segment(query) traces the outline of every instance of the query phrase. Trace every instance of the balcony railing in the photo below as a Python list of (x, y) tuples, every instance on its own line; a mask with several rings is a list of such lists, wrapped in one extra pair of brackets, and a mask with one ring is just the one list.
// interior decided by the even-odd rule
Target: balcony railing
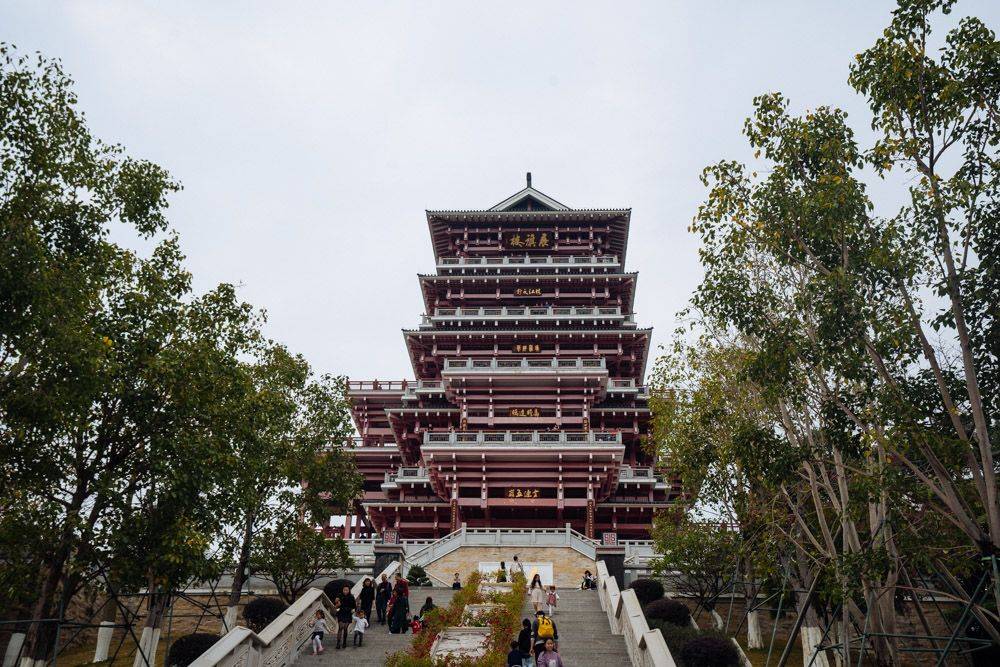
[(487, 372), (543, 372), (555, 370), (571, 371), (578, 370), (593, 370), (598, 371), (606, 369), (606, 360), (602, 358), (496, 358), (479, 359), (458, 358), (445, 358), (444, 371)]
[(654, 488), (661, 489), (667, 487), (667, 483), (663, 475), (656, 473), (652, 467), (634, 467), (627, 465), (621, 465), (619, 472), (618, 484), (641, 484), (646, 483), (654, 485)]
[(622, 317), (621, 307), (553, 306), (530, 307), (526, 306), (516, 306), (514, 307), (442, 308), (435, 308), (433, 317), (460, 317), (464, 318), (473, 317), (493, 318), (516, 317), (520, 318), (549, 317)]
[(388, 380), (384, 381), (376, 380), (351, 380), (348, 383), (348, 391), (366, 392), (377, 391), (396, 392), (404, 390), (411, 381), (403, 380)]
[[(350, 449), (380, 447), (391, 448), (397, 448), (398, 446), (395, 442), (389, 439), (374, 437), (365, 438), (360, 436), (356, 436), (348, 439), (342, 447)], [(332, 445), (327, 449), (333, 449)]]
[(423, 467), (400, 467), (394, 472), (385, 472), (384, 477), (383, 488), (396, 486), (400, 483), (429, 483), (429, 477), (427, 469)]
[(521, 306), (517, 307), (442, 308), (435, 308), (433, 315), (422, 315), (422, 324), (428, 325), (438, 322), (477, 321), (507, 321), (530, 320), (538, 321), (583, 320), (613, 320), (628, 324), (634, 324), (633, 317), (623, 314), (620, 307), (579, 307), (561, 306), (535, 307)]
[(634, 393), (640, 396), (648, 396), (649, 391), (647, 386), (636, 383), (635, 379), (619, 379), (613, 378), (608, 380), (608, 393)]
[(619, 265), (618, 256), (595, 256), (523, 255), (525, 256), (469, 257), (449, 257), (441, 258), (438, 263), (439, 267), (449, 268), (471, 266), (495, 266), (499, 267), (508, 266), (554, 266), (573, 265), (577, 266), (598, 265)]
[(571, 445), (596, 446), (601, 445), (622, 445), (622, 433), (603, 431), (572, 432), (568, 431), (470, 431), (468, 432), (424, 432), (424, 446), (445, 445), (460, 447), (481, 447), (513, 445), (515, 446), (556, 447)]

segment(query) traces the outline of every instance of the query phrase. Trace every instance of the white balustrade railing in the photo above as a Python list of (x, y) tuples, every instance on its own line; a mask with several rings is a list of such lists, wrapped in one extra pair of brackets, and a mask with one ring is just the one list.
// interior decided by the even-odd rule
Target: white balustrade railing
[(445, 445), (454, 446), (525, 445), (547, 447), (555, 447), (569, 445), (597, 446), (604, 445), (622, 445), (622, 435), (618, 432), (596, 431), (476, 431), (457, 432), (424, 432), (424, 446)]
[(461, 358), (445, 358), (444, 372), (452, 371), (477, 372), (514, 372), (518, 373), (527, 372), (571, 371), (586, 370), (602, 371), (606, 369), (606, 358), (562, 358), (558, 357), (546, 358), (527, 357), (523, 358), (492, 357), (483, 359)]
[(650, 629), (634, 591), (628, 589), (621, 591), (616, 580), (610, 576), (604, 561), (597, 561), (598, 596), (601, 607), (606, 614), (612, 634), (623, 636), (630, 661), (633, 667), (676, 667), (676, 664), (659, 629)]
[(462, 528), (420, 549), (406, 552), (406, 561), (411, 564), (425, 566), (464, 546), (515, 547), (569, 547), (591, 559), (596, 559), (597, 542), (572, 529), (569, 525), (560, 529), (467, 528), (463, 524)]
[(190, 667), (283, 667), (293, 664), (309, 638), (316, 610), (323, 610), (330, 619), (335, 615), (334, 606), (321, 589), (311, 588), (301, 596), (284, 612), (258, 634), (245, 627), (238, 626), (229, 631), (215, 644), (192, 663)]
[(617, 256), (610, 255), (606, 256), (601, 255), (565, 256), (546, 254), (548, 255), (513, 255), (490, 257), (481, 256), (471, 257), (443, 257), (438, 262), (438, 266), (443, 268), (491, 266), (521, 266), (525, 265), (538, 266), (587, 265), (618, 265), (619, 261)]

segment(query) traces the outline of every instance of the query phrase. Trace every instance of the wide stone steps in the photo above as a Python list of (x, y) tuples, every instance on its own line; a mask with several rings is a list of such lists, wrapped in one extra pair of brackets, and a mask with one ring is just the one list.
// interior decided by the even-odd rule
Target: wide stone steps
[[(622, 637), (611, 634), (606, 615), (600, 608), (597, 591), (564, 590), (559, 591), (560, 599), (554, 617), (560, 637), (559, 648), (565, 667), (625, 667), (630, 664)], [(325, 652), (314, 657), (306, 648), (296, 662), (296, 667), (328, 667), (332, 665), (349, 665), (353, 667), (379, 667), (384, 665), (386, 655), (406, 648), (412, 640), (412, 633), (390, 635), (388, 627), (376, 624), (367, 630), (363, 647), (357, 648), (350, 645), (345, 649), (335, 650), (335, 636), (327, 636), (324, 642)], [(428, 595), (433, 597), (435, 604), (441, 606), (448, 605), (454, 592), (450, 589), (436, 588), (411, 590), (411, 610), (418, 610)], [(526, 601), (523, 611), (523, 618), (534, 619), (534, 612), (530, 602)]]
[[(559, 603), (553, 617), (559, 634), (559, 652), (565, 667), (624, 667), (630, 665), (623, 638), (611, 633), (606, 614), (601, 610), (597, 591), (569, 590), (559, 590)], [(525, 617), (531, 618), (535, 612), (528, 601), (525, 606)]]
[[(386, 655), (407, 648), (414, 637), (410, 632), (403, 634), (390, 634), (387, 625), (379, 625), (373, 608), (373, 615), (376, 619), (366, 632), (363, 647), (352, 646), (353, 631), (349, 632), (347, 648), (338, 650), (334, 648), (336, 644), (336, 634), (328, 635), (324, 640), (324, 653), (314, 656), (306, 646), (296, 662), (294, 667), (327, 667), (333, 665), (349, 665), (353, 667), (382, 667), (385, 663)], [(417, 612), (424, 603), (430, 595), (437, 606), (447, 606), (453, 596), (454, 590), (442, 588), (410, 588), (410, 603), (411, 613)]]

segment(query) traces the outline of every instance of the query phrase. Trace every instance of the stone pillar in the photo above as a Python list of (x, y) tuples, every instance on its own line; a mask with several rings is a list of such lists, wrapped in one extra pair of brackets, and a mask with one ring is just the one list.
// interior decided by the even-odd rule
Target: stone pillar
[(396, 544), (374, 544), (375, 562), (373, 568), (373, 577), (378, 577), (393, 561), (402, 561), (404, 552), (403, 546)]
[(625, 558), (625, 550), (624, 546), (611, 546), (599, 545), (596, 549), (596, 560), (605, 562), (609, 575), (615, 578), (620, 589), (625, 589), (625, 584), (624, 578), (625, 570), (624, 564)]
[(592, 485), (588, 485), (586, 513), (585, 534), (586, 538), (594, 539), (595, 507), (594, 493)]

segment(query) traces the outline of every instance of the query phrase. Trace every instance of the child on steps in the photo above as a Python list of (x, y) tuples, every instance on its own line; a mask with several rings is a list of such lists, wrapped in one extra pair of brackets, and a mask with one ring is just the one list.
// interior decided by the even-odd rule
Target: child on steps
[(323, 648), (322, 641), (325, 633), (328, 629), (326, 624), (325, 615), (322, 610), (317, 610), (315, 614), (315, 620), (312, 629), (311, 637), (312, 651), (312, 655), (323, 652)]
[(546, 597), (547, 613), (548, 616), (553, 616), (556, 609), (559, 597), (556, 591), (556, 586), (553, 584), (549, 586), (548, 592)]
[(355, 624), (353, 635), (353, 644), (355, 647), (363, 645), (364, 634), (370, 622), (367, 619), (363, 610), (359, 610), (353, 615), (352, 619)]

